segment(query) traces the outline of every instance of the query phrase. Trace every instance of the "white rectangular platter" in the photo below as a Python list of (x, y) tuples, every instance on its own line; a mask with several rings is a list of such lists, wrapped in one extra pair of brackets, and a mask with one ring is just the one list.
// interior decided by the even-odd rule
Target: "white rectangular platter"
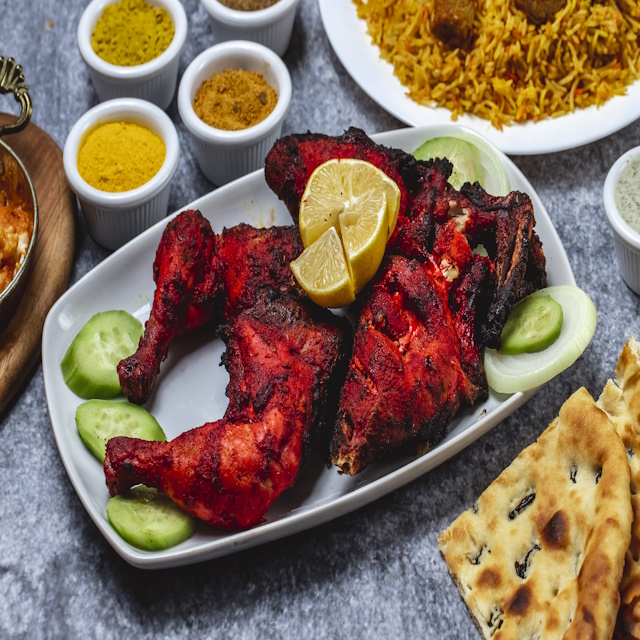
[[(303, 470), (295, 485), (274, 503), (261, 524), (247, 531), (228, 531), (200, 523), (193, 538), (162, 552), (144, 552), (124, 542), (110, 525), (105, 514), (109, 497), (101, 464), (85, 448), (75, 426), (75, 410), (83, 400), (69, 390), (63, 380), (59, 365), (68, 347), (80, 328), (97, 312), (112, 309), (126, 309), (144, 323), (149, 316), (154, 290), (152, 267), (156, 250), (167, 220), (164, 220), (122, 247), (75, 284), (53, 306), (44, 325), (42, 352), (45, 389), (52, 427), (63, 464), (84, 507), (112, 547), (132, 565), (144, 568), (164, 568), (192, 563), (228, 554), (318, 525), (356, 509), (408, 483), (453, 456), (488, 431), (533, 395), (534, 391), (507, 396), (491, 393), (486, 402), (461, 411), (452, 422), (447, 438), (420, 457), (398, 456), (373, 465), (355, 477), (339, 474), (337, 468), (327, 468), (319, 455)], [(205, 329), (176, 341), (163, 365), (154, 393), (145, 406), (159, 420), (169, 440), (186, 430), (223, 417), (228, 402), (224, 392), (229, 378), (219, 361), (225, 345)], [(258, 171), (210, 193), (183, 208), (198, 208), (210, 221), (215, 232), (243, 221), (260, 227), (292, 223), (288, 211), (266, 185), (263, 171)], [(549, 285), (576, 284), (567, 257), (547, 212), (525, 177), (508, 158), (500, 153), (512, 188), (530, 194), (547, 262)], [(377, 142), (411, 151), (427, 139), (461, 129), (454, 124), (401, 130), (373, 136)]]

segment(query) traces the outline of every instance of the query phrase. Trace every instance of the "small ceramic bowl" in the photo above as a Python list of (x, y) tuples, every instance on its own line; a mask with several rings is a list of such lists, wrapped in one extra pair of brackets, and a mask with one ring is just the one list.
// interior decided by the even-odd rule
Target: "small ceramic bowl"
[[(290, 107), (292, 92), (291, 79), (286, 66), (274, 52), (262, 45), (245, 41), (232, 41), (213, 46), (197, 56), (183, 74), (178, 91), (178, 109), (183, 122), (193, 137), (195, 154), (201, 170), (210, 181), (217, 185), (222, 185), (264, 166), (266, 155), (281, 133), (283, 121)], [(196, 115), (193, 105), (196, 94), (202, 83), (216, 73), (232, 68), (261, 73), (269, 85), (273, 87), (278, 96), (275, 108), (264, 120), (249, 128), (233, 131), (217, 129), (207, 124)]]
[(255, 11), (242, 11), (229, 8), (217, 0), (200, 0), (210, 17), (213, 33), (217, 42), (222, 42), (230, 40), (250, 40), (267, 46), (280, 56), (284, 54), (290, 42), (296, 10), (299, 0), (280, 0), (269, 7)]
[(606, 216), (613, 231), (615, 251), (619, 269), (625, 282), (635, 293), (640, 294), (640, 234), (631, 228), (621, 216), (616, 205), (614, 194), (615, 187), (621, 172), (630, 160), (636, 159), (640, 160), (640, 147), (636, 147), (624, 154), (614, 163), (607, 176), (604, 187), (604, 201)]
[[(155, 105), (135, 98), (121, 98), (102, 103), (86, 112), (71, 129), (64, 146), (63, 161), (65, 172), (70, 185), (80, 202), (89, 232), (98, 243), (109, 249), (116, 249), (166, 216), (167, 212), (171, 181), (179, 162), (179, 142), (175, 127), (165, 112)], [(137, 188), (122, 192), (107, 192), (94, 188), (83, 179), (78, 170), (78, 152), (87, 135), (98, 126), (113, 121), (135, 123), (148, 128), (162, 139), (166, 148), (165, 160), (160, 169), (149, 181)]]
[(97, 94), (100, 101), (123, 97), (135, 97), (149, 101), (164, 109), (168, 107), (175, 93), (180, 57), (186, 41), (187, 31), (187, 18), (180, 0), (150, 0), (151, 4), (165, 8), (171, 17), (175, 27), (175, 35), (169, 47), (156, 58), (144, 64), (133, 66), (119, 66), (106, 62), (96, 54), (91, 46), (91, 38), (96, 24), (106, 5), (111, 4), (116, 0), (92, 0), (85, 10), (79, 22), (77, 36), (80, 53), (88, 68)]

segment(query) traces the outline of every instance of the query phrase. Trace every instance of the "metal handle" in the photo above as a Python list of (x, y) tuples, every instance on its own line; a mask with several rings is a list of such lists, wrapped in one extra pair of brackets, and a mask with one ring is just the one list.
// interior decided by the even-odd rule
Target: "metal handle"
[(28, 89), (24, 82), (25, 78), (21, 66), (16, 64), (13, 58), (6, 59), (0, 55), (0, 93), (4, 94), (13, 93), (15, 98), (21, 105), (21, 113), (17, 121), (13, 123), (0, 126), (0, 136), (6, 133), (16, 133), (22, 130), (29, 122), (32, 114), (32, 104)]

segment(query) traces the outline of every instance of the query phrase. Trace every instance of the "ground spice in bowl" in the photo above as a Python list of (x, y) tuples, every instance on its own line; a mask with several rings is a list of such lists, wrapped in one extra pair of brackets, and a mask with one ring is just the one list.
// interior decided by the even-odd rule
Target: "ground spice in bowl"
[(122, 192), (134, 189), (148, 182), (161, 168), (166, 156), (166, 148), (162, 139), (147, 128), (138, 124), (123, 122), (111, 122), (99, 126), (89, 133), (78, 152), (78, 170), (82, 178), (92, 187), (106, 192)]
[(223, 5), (229, 8), (242, 11), (255, 11), (265, 9), (275, 4), (280, 0), (219, 0)]
[(198, 90), (194, 102), (194, 111), (202, 121), (215, 128), (225, 130), (239, 130), (248, 128), (257, 124), (266, 118), (274, 109), (278, 100), (277, 92), (267, 83), (262, 74), (241, 69), (228, 69), (205, 80)]
[(95, 53), (106, 62), (120, 66), (134, 66), (146, 63), (156, 58), (168, 48), (175, 34), (175, 27), (167, 10), (162, 7), (154, 7), (144, 0), (120, 0), (106, 6), (95, 27), (91, 39), (91, 45)]

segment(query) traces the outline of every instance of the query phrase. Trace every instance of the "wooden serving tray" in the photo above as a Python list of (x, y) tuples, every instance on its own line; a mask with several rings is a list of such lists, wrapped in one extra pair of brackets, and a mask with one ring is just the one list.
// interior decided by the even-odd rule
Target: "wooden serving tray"
[[(14, 315), (0, 335), (0, 414), (18, 390), (40, 356), (42, 331), (46, 315), (54, 303), (66, 289), (74, 257), (76, 199), (67, 182), (63, 166), (62, 151), (50, 136), (31, 122), (21, 133), (3, 136), (3, 141), (14, 150), (24, 165), (32, 181), (37, 197), (39, 212), (39, 226), (32, 270), (22, 298)], [(16, 116), (0, 113), (0, 125), (16, 120)]]

